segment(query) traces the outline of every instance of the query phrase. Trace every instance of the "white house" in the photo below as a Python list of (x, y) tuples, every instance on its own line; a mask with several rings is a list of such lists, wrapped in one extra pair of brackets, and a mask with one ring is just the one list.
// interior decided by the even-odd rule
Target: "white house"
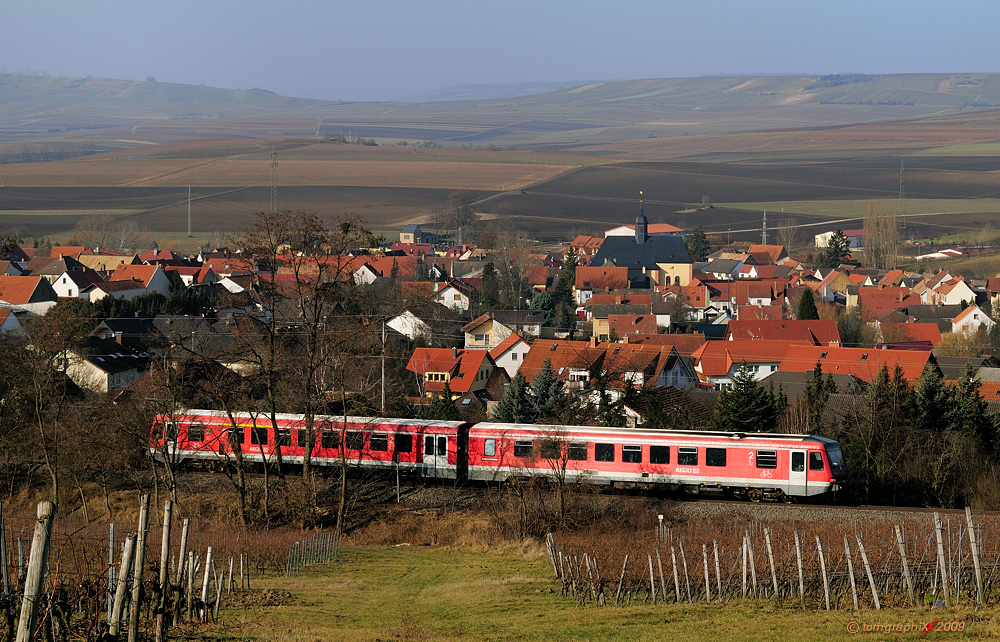
[(934, 298), (939, 305), (957, 305), (965, 302), (967, 303), (975, 301), (976, 297), (975, 293), (967, 283), (963, 279), (957, 278), (952, 278), (941, 282), (934, 289)]
[(952, 333), (956, 334), (964, 332), (974, 332), (981, 327), (988, 329), (992, 327), (996, 323), (987, 314), (980, 309), (977, 305), (973, 304), (968, 307), (955, 317), (952, 321)]
[(9, 309), (0, 309), (0, 335), (11, 334), (23, 334), (23, 328), (13, 311)]
[(432, 296), (432, 300), (440, 304), (457, 311), (467, 311), (471, 304), (471, 299), (468, 294), (450, 282), (440, 289)]
[(500, 344), (490, 351), (490, 355), (498, 367), (504, 368), (508, 375), (513, 379), (520, 367), (531, 346), (520, 337), (517, 333), (513, 333), (503, 340)]
[(69, 270), (64, 272), (59, 276), (55, 278), (51, 284), (53, 289), (60, 298), (69, 298), (88, 299), (88, 297), (84, 292), (89, 286), (105, 282), (95, 270)]

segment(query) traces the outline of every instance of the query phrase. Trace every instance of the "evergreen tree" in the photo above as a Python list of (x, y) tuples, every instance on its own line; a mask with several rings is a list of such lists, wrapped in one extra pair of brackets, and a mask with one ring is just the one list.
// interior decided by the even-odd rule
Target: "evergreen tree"
[(578, 259), (575, 249), (571, 247), (565, 258), (551, 293), (553, 310), (562, 303), (568, 306), (573, 303), (573, 290), (575, 286), (575, 274), (578, 263)]
[(934, 432), (943, 432), (948, 426), (948, 420), (953, 414), (951, 392), (937, 368), (928, 365), (922, 373), (915, 392), (915, 399), (917, 411), (917, 424), (920, 428)]
[(497, 405), (494, 411), (494, 420), (503, 423), (532, 423), (534, 419), (534, 404), (529, 392), (529, 388), (523, 373), (518, 371), (506, 390), (502, 399)]
[(837, 387), (832, 375), (823, 375), (821, 363), (817, 361), (812, 378), (807, 379), (804, 391), (809, 411), (807, 432), (811, 433), (823, 430), (822, 416), (829, 397), (837, 392)]
[(494, 266), (492, 262), (488, 262), (483, 269), (481, 280), (480, 299), (480, 304), (489, 309), (496, 308), (499, 304), (499, 280)]
[(812, 290), (807, 287), (800, 297), (797, 306), (796, 319), (801, 320), (818, 320), (819, 316)]
[(713, 409), (713, 421), (718, 430), (736, 432), (757, 432), (773, 430), (780, 415), (788, 404), (782, 391), (776, 394), (772, 385), (765, 389), (760, 387), (749, 365), (743, 361), (733, 377), (731, 386), (722, 390)]
[(566, 404), (566, 396), (562, 382), (556, 376), (549, 359), (545, 359), (539, 371), (535, 376), (530, 388), (536, 421), (545, 422), (552, 422), (557, 421)]
[(696, 262), (701, 262), (706, 261), (708, 256), (711, 251), (711, 246), (702, 227), (698, 227), (687, 235), (686, 246), (691, 259)]
[(840, 228), (830, 238), (827, 245), (822, 254), (819, 261), (821, 267), (836, 267), (843, 263), (844, 259), (850, 255), (850, 241)]
[(568, 330), (571, 332), (575, 329), (577, 317), (573, 313), (575, 309), (564, 304), (560, 304), (556, 312), (555, 327), (564, 330)]
[(991, 451), (994, 444), (994, 432), (992, 422), (987, 413), (987, 404), (980, 394), (981, 383), (975, 377), (975, 368), (968, 362), (953, 389), (953, 400), (952, 411), (949, 418), (952, 428), (963, 432), (971, 437), (975, 438), (980, 446), (987, 451)]
[(429, 414), (430, 419), (446, 421), (456, 421), (460, 419), (458, 410), (455, 406), (452, 400), (452, 391), (448, 382), (446, 382), (444, 388), (439, 396), (437, 396), (430, 407)]

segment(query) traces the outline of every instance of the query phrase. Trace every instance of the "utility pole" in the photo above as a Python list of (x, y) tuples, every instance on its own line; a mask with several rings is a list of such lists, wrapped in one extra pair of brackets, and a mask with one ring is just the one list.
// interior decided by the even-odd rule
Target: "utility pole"
[(386, 407), (385, 382), (385, 357), (386, 351), (385, 349), (386, 343), (385, 320), (383, 318), (382, 325), (382, 333), (381, 366), (381, 411), (384, 417)]
[(762, 244), (765, 245), (767, 244), (767, 223), (766, 208), (763, 212), (762, 231)]
[(191, 210), (191, 188), (189, 184), (188, 191), (188, 196), (187, 203), (188, 207), (187, 214), (187, 234), (188, 238), (192, 238)]

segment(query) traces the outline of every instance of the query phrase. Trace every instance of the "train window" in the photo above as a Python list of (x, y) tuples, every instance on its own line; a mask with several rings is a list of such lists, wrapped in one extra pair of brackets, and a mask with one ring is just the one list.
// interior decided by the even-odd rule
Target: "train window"
[(821, 471), (825, 469), (824, 460), (823, 462), (822, 453), (815, 451), (811, 451), (809, 459), (809, 466), (810, 470), (816, 470)]
[(595, 446), (595, 460), (602, 462), (611, 462), (615, 460), (615, 448), (614, 444), (598, 443)]
[(698, 448), (694, 447), (678, 447), (678, 465), (683, 466), (698, 466)]
[(307, 431), (304, 429), (297, 429), (296, 443), (299, 448), (305, 448), (307, 444)]
[(291, 446), (291, 429), (285, 429), (279, 428), (275, 430), (276, 436), (276, 446)]
[(267, 445), (269, 440), (268, 437), (268, 429), (263, 427), (255, 427), (250, 430), (251, 445)]
[(520, 458), (529, 458), (532, 456), (533, 448), (533, 441), (529, 440), (515, 440), (514, 449), (514, 456)]
[(642, 463), (642, 447), (638, 445), (623, 445), (622, 450), (622, 461), (626, 463)]
[(588, 459), (588, 444), (585, 442), (570, 442), (568, 445), (567, 458), (568, 460), (579, 461), (584, 461)]
[(413, 449), (413, 439), (412, 435), (406, 434), (395, 434), (395, 451), (398, 453), (410, 453)]
[(387, 452), (388, 450), (388, 435), (384, 433), (372, 433), (370, 436), (370, 451)]
[(562, 442), (558, 440), (548, 439), (540, 441), (540, 457), (549, 460), (557, 460), (561, 458), (562, 454)]
[(437, 456), (442, 457), (447, 457), (448, 453), (448, 437), (444, 436), (438, 436), (437, 441)]
[(364, 435), (362, 432), (354, 431), (348, 431), (346, 434), (346, 448), (349, 450), (353, 450), (358, 451), (363, 450), (364, 440)]
[(205, 426), (201, 424), (189, 424), (187, 433), (189, 442), (204, 442), (205, 432)]
[(797, 452), (793, 451), (791, 455), (791, 472), (805, 472), (805, 453), (801, 452)]
[(706, 465), (711, 466), (726, 467), (726, 448), (706, 448)]
[(339, 447), (338, 435), (334, 431), (328, 430), (323, 430), (321, 433), (321, 448), (335, 449)]
[(168, 442), (175, 443), (178, 437), (178, 431), (177, 424), (173, 422), (167, 422), (165, 425), (165, 438)]
[(489, 457), (496, 457), (496, 439), (484, 439), (484, 456)]
[(650, 463), (655, 464), (670, 464), (670, 451), (669, 446), (663, 446), (655, 445), (649, 447), (650, 455)]
[(229, 439), (231, 443), (235, 443), (242, 444), (244, 441), (244, 431), (243, 427), (231, 427), (229, 431)]
[(435, 439), (433, 435), (425, 435), (424, 442), (424, 456), (435, 456)]
[(771, 469), (777, 468), (777, 453), (773, 450), (758, 450), (756, 453), (756, 468)]

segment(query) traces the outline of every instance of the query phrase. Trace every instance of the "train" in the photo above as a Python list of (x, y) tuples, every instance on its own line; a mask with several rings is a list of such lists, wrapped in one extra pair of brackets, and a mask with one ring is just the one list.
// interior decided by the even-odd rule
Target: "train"
[(815, 435), (710, 431), (679, 431), (651, 429), (424, 420), (391, 418), (319, 416), (313, 417), (313, 442), (309, 445), (304, 415), (278, 414), (274, 425), (266, 415), (193, 409), (156, 417), (150, 433), (150, 452), (154, 457), (180, 464), (191, 462), (231, 462), (237, 451), (245, 463), (275, 462), (279, 452), (284, 464), (301, 464), (308, 446), (312, 465), (320, 469), (348, 464), (361, 469), (386, 469), (420, 477), (446, 480), (490, 482), (543, 478), (561, 482), (621, 486), (648, 486), (706, 494), (717, 493), (753, 501), (802, 499), (830, 495), (847, 483), (847, 471), (839, 442)]

